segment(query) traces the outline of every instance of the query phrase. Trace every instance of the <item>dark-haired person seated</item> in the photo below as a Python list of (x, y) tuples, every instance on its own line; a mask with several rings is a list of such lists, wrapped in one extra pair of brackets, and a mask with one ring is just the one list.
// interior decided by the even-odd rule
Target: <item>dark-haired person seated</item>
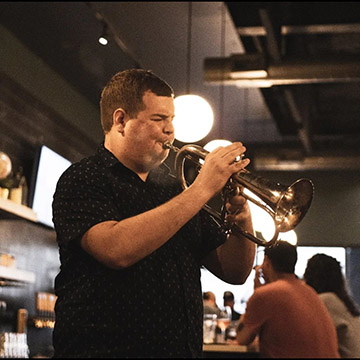
[(235, 301), (234, 295), (233, 293), (229, 291), (225, 291), (223, 295), (223, 301), (224, 307), (229, 306), (231, 310), (231, 320), (233, 321), (237, 321), (240, 319), (241, 315), (241, 314), (236, 311), (235, 311), (234, 307)]
[[(315, 291), (296, 276), (294, 271), (297, 260), (297, 252), (296, 247), (281, 240), (278, 245), (272, 248), (266, 248), (263, 264), (256, 269), (254, 294), (249, 298), (246, 311), (240, 320), (237, 336), (238, 343), (244, 345), (250, 344), (258, 334), (260, 350), (260, 357), (289, 358), (339, 358), (336, 331), (326, 308)], [(259, 278), (262, 272), (266, 284), (261, 285)]]
[(360, 312), (358, 307), (352, 298), (346, 286), (346, 282), (341, 270), (341, 264), (334, 258), (324, 254), (317, 254), (308, 260), (307, 266), (304, 274), (304, 278), (307, 284), (314, 288), (327, 308), (336, 328), (338, 339), (339, 353), (342, 358), (360, 358)]

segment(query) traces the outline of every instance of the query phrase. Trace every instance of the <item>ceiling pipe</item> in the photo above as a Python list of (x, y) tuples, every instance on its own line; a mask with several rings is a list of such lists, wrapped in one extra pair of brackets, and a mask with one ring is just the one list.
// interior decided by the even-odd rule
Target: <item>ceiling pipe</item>
[[(281, 47), (282, 41), (281, 28), (280, 24), (276, 20), (276, 16), (271, 17), (269, 10), (261, 8), (259, 12), (260, 19), (266, 30), (266, 37), (265, 39), (267, 47), (264, 53), (273, 64), (281, 64), (283, 56), (282, 57)], [(294, 97), (293, 92), (288, 86), (283, 90), (283, 95), (297, 128), (298, 136), (303, 146), (305, 151), (308, 155), (312, 153), (311, 135), (309, 129), (308, 117), (304, 117), (301, 112)], [(309, 98), (308, 101), (312, 101)]]
[(358, 171), (360, 168), (360, 156), (327, 156), (307, 156), (301, 159), (282, 159), (278, 157), (263, 156), (254, 156), (252, 161), (255, 171), (304, 171), (315, 170), (317, 171), (322, 170), (354, 170)]
[[(281, 35), (286, 36), (286, 35), (301, 34), (337, 34), (356, 33), (360, 32), (360, 23), (350, 23), (346, 24), (323, 24), (301, 25), (281, 25)], [(254, 37), (259, 36), (267, 36), (266, 28), (263, 26), (250, 26), (248, 27), (238, 27), (237, 31), (240, 36), (250, 36)]]
[(297, 58), (284, 57), (280, 63), (273, 63), (267, 60), (264, 54), (253, 53), (255, 54), (236, 54), (229, 57), (217, 58), (205, 58), (204, 63), (204, 80), (207, 82), (213, 82), (218, 83), (223, 81), (226, 84), (236, 85), (240, 87), (269, 87), (273, 85), (281, 85), (323, 83), (341, 82), (360, 81), (360, 60), (358, 56), (329, 56), (322, 58), (313, 58), (309, 57)]

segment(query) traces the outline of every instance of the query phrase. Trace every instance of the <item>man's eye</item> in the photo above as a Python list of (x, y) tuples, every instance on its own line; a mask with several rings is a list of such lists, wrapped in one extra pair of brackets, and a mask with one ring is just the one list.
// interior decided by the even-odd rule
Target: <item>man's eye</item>
[(164, 119), (160, 118), (153, 118), (150, 120), (155, 121), (161, 121)]

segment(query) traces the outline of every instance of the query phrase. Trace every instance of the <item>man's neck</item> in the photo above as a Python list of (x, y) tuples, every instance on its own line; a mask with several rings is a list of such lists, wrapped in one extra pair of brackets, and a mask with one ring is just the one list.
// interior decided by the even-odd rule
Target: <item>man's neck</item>
[(117, 144), (111, 141), (109, 137), (105, 137), (104, 145), (106, 149), (110, 151), (122, 164), (137, 174), (141, 180), (145, 182), (148, 176), (149, 172), (149, 171), (142, 170), (139, 166), (131, 161), (130, 160), (121, 149), (121, 147)]
[(295, 274), (293, 273), (292, 273), (274, 272), (273, 277), (271, 280), (273, 283), (273, 281), (282, 280), (293, 280), (297, 278)]

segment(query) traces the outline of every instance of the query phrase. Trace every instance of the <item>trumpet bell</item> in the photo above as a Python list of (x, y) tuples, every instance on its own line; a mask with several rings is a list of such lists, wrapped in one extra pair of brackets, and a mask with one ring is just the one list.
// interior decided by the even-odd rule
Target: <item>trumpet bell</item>
[(296, 181), (287, 188), (282, 194), (274, 210), (274, 220), (277, 225), (280, 232), (286, 232), (295, 228), (303, 218), (309, 209), (312, 202), (314, 190), (313, 183), (309, 179), (301, 178)]

